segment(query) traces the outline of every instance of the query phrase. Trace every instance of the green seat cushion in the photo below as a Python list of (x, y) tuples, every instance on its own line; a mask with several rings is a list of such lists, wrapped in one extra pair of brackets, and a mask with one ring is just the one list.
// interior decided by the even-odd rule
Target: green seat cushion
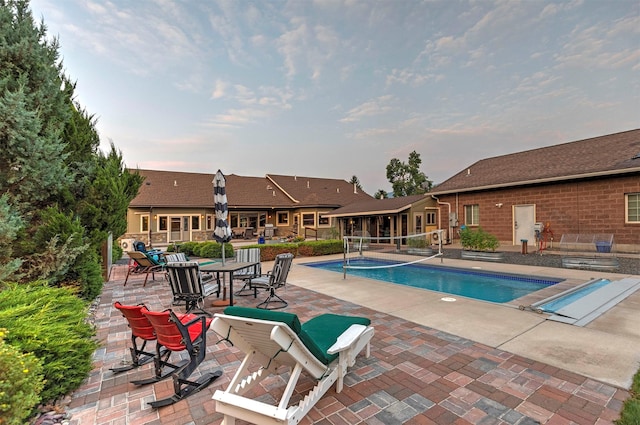
[(301, 332), (301, 324), (296, 314), (278, 311), (273, 311), (247, 307), (230, 306), (224, 309), (224, 314), (255, 319), (280, 322), (287, 324), (297, 335)]
[(337, 338), (353, 324), (359, 324), (367, 326), (370, 324), (370, 320), (366, 318), (353, 316), (347, 316), (332, 314), (325, 314), (315, 317), (301, 325), (297, 315), (291, 313), (253, 308), (231, 306), (224, 309), (224, 314), (263, 320), (280, 322), (289, 326), (299, 337), (301, 341), (312, 354), (325, 365), (327, 365), (337, 358), (339, 354), (327, 355), (327, 350), (336, 342)]
[(306, 322), (302, 325), (302, 330), (299, 334), (300, 339), (313, 355), (323, 363), (327, 365), (338, 357), (338, 353), (330, 355), (326, 351), (336, 342), (337, 338), (353, 324), (359, 324), (367, 326), (371, 323), (368, 318), (330, 314), (323, 314), (312, 319)]

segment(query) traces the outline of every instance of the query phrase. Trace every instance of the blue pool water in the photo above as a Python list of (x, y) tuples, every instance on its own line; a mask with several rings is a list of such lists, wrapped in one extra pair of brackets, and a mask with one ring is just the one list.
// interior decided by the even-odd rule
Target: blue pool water
[[(368, 269), (348, 269), (347, 274), (446, 293), (497, 303), (505, 303), (557, 283), (563, 279), (541, 278), (531, 276), (504, 274), (420, 264), (412, 264), (399, 267)], [(343, 273), (343, 260), (314, 263), (307, 263), (306, 266)], [(350, 265), (374, 266), (394, 263), (386, 261), (366, 259), (359, 259), (350, 261)]]
[(594, 283), (584, 287), (576, 291), (566, 295), (557, 299), (544, 304), (540, 308), (541, 310), (549, 312), (556, 312), (566, 306), (600, 288), (610, 283), (610, 280), (605, 279), (601, 279)]

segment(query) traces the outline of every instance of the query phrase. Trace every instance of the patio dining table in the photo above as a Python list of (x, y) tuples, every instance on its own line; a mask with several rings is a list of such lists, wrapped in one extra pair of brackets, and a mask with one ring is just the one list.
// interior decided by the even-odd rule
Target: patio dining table
[(235, 272), (250, 267), (256, 266), (259, 262), (242, 262), (228, 261), (224, 263), (219, 262), (207, 264), (200, 266), (201, 272), (216, 273), (218, 283), (220, 283), (220, 274), (228, 274), (229, 280), (229, 305), (233, 306), (233, 276)]

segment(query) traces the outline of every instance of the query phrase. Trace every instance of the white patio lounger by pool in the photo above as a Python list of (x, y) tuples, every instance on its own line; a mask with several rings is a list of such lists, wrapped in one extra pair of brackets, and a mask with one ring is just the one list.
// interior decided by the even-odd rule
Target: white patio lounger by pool
[[(301, 324), (296, 314), (243, 307), (228, 307), (223, 314), (216, 314), (211, 329), (246, 354), (242, 363), (225, 391), (217, 390), (213, 396), (216, 401), (216, 411), (224, 414), (223, 425), (233, 425), (236, 418), (260, 425), (283, 424), (297, 424), (312, 408), (335, 382), (338, 394), (342, 389), (347, 368), (354, 365), (358, 353), (366, 348), (365, 356), (370, 354), (370, 342), (375, 331), (367, 318), (329, 314), (321, 315)], [(247, 392), (283, 365), (290, 367), (290, 375), (282, 397), (276, 406), (245, 396)], [(300, 375), (303, 371), (318, 381), (297, 405), (288, 406)], [(249, 372), (252, 362), (261, 367), (253, 373)]]

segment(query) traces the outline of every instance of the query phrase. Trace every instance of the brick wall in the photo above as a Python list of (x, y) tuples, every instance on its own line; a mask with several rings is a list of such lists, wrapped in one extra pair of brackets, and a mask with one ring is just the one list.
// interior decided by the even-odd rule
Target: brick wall
[[(438, 196), (439, 201), (451, 204), (452, 211), (457, 211), (459, 224), (464, 224), (464, 205), (479, 204), (479, 224), (485, 230), (496, 235), (500, 241), (511, 241), (513, 236), (513, 215), (512, 206), (535, 204), (536, 208), (536, 221), (544, 223), (549, 222), (557, 241), (564, 233), (612, 233), (617, 244), (640, 244), (640, 224), (625, 224), (625, 194), (640, 192), (640, 175), (626, 177), (606, 178), (512, 188), (489, 190), (479, 192), (458, 194)], [(443, 215), (442, 227), (446, 227), (446, 207), (441, 210)], [(503, 204), (501, 208), (495, 206), (499, 203)]]

